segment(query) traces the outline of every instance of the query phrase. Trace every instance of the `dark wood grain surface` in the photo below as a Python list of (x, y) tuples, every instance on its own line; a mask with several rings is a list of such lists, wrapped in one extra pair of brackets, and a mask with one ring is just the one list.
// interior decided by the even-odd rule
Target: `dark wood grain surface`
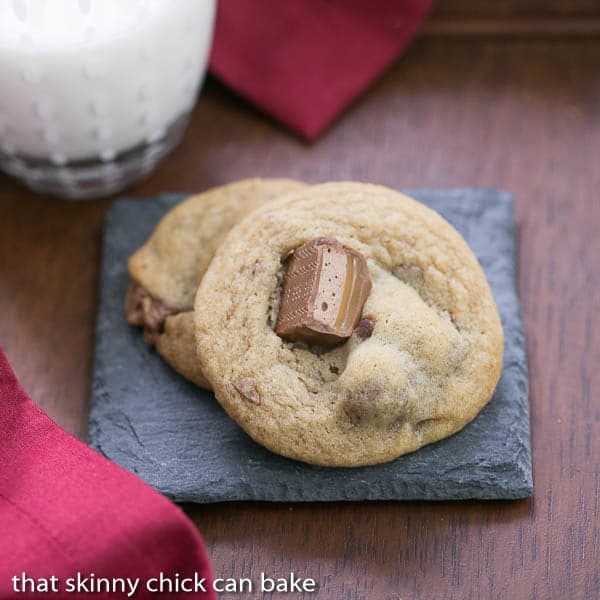
[(594, 0), (436, 0), (430, 19), (422, 26), (421, 34), (428, 36), (467, 36), (515, 35), (531, 37), (568, 36), (600, 36), (600, 2)]
[(519, 17), (529, 16), (540, 17), (553, 17), (596, 16), (600, 13), (600, 6), (596, 0), (504, 0), (500, 2), (496, 0), (436, 0), (432, 18), (451, 17), (457, 18), (466, 17), (485, 17), (496, 18), (512, 16)]
[[(532, 500), (516, 502), (415, 503), (371, 503), (318, 505), (226, 504), (185, 508), (201, 528), (218, 575), (257, 578), (262, 570), (277, 577), (293, 572), (319, 581), (318, 598), (327, 599), (585, 599), (600, 598), (600, 412), (598, 393), (600, 378), (600, 41), (420, 41), (375, 87), (362, 97), (336, 126), (315, 145), (305, 145), (212, 82), (208, 82), (183, 143), (149, 180), (131, 191), (145, 197), (164, 190), (194, 191), (249, 175), (291, 176), (313, 181), (350, 178), (373, 181), (396, 187), (480, 185), (508, 189), (517, 197), (516, 214), (520, 229), (519, 285), (526, 326), (530, 369), (535, 494)], [(36, 196), (0, 174), (0, 340), (25, 388), (56, 421), (82, 438), (85, 434), (102, 217), (111, 200), (72, 204)]]
[(475, 16), (471, 15), (435, 15), (423, 25), (420, 31), (421, 36), (429, 38), (482, 37), (488, 38), (497, 37), (521, 37), (530, 40), (535, 38), (539, 39), (558, 38), (562, 40), (569, 38), (595, 38), (600, 39), (600, 11), (598, 15), (571, 15), (567, 17), (558, 16), (492, 15)]

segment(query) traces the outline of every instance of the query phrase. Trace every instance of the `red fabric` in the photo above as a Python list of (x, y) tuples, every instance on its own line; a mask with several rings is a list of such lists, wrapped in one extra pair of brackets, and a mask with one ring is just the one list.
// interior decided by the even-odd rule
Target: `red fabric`
[[(104, 458), (60, 428), (31, 401), (16, 380), (4, 353), (0, 351), (0, 598), (53, 597), (45, 594), (15, 594), (12, 590), (12, 577), (23, 572), (32, 577), (58, 576), (60, 586), (77, 573), (107, 577), (138, 577), (142, 580), (134, 598), (159, 598), (161, 594), (151, 594), (144, 589), (147, 580), (163, 572), (167, 576), (193, 576), (194, 572), (210, 581), (211, 575), (207, 554), (197, 530), (181, 510), (137, 478)], [(71, 594), (53, 594), (60, 598), (125, 598), (120, 594)], [(204, 594), (167, 594), (168, 598), (216, 598), (214, 591)]]
[(313, 140), (328, 127), (346, 106), (393, 62), (405, 48), (433, 4), (433, 0), (219, 0), (215, 34), (210, 65), (212, 73), (240, 94), (308, 140)]

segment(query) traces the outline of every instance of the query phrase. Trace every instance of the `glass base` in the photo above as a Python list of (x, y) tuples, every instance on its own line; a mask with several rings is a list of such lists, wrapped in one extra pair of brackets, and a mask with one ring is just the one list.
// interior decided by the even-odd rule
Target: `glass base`
[(158, 139), (141, 144), (110, 158), (94, 158), (86, 160), (70, 161), (60, 166), (47, 161), (15, 154), (8, 154), (0, 150), (0, 169), (19, 179), (33, 191), (73, 200), (82, 200), (106, 196), (120, 191), (147, 176), (166, 155), (179, 143), (188, 121), (189, 113), (179, 117)]

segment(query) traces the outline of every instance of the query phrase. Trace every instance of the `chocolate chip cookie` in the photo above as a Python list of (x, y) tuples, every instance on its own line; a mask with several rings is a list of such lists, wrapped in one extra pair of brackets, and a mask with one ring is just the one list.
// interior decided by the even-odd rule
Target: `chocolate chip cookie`
[(302, 183), (287, 179), (247, 179), (212, 189), (187, 199), (168, 212), (158, 224), (148, 241), (130, 257), (128, 265), (131, 282), (126, 296), (125, 309), (129, 323), (143, 327), (145, 340), (150, 345), (155, 345), (158, 352), (179, 373), (202, 387), (210, 387), (198, 366), (195, 356), (192, 311), (196, 290), (215, 251), (225, 235), (234, 224), (254, 209), (286, 193), (304, 187)]
[[(224, 409), (252, 438), (273, 452), (309, 463), (332, 466), (360, 466), (388, 461), (455, 433), (472, 420), (492, 396), (502, 368), (503, 332), (494, 300), (480, 264), (459, 233), (438, 214), (403, 194), (376, 185), (340, 182), (307, 187), (259, 209), (231, 230), (216, 252), (197, 290), (194, 315), (197, 353), (203, 371)], [(343, 330), (342, 324), (351, 321), (351, 329)]]

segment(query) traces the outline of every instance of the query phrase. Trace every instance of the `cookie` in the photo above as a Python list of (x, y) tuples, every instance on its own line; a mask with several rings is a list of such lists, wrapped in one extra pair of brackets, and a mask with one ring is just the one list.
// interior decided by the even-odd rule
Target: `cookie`
[[(455, 433), (472, 420), (492, 396), (502, 368), (503, 332), (494, 300), (480, 264), (459, 233), (437, 213), (406, 196), (378, 185), (339, 182), (314, 186), (295, 192), (276, 204), (262, 207), (232, 229), (217, 251), (200, 284), (195, 301), (194, 318), (198, 359), (224, 410), (256, 441), (277, 454), (318, 465), (351, 467), (386, 462)], [(371, 285), (356, 326), (349, 337), (337, 345), (325, 346), (283, 339), (275, 332), (290, 253), (322, 237), (365, 257)]]
[(210, 388), (198, 367), (195, 358), (192, 312), (196, 290), (216, 249), (225, 235), (234, 224), (254, 209), (286, 193), (304, 187), (302, 183), (286, 179), (247, 179), (212, 189), (184, 200), (163, 217), (146, 243), (130, 257), (128, 265), (131, 282), (126, 296), (125, 309), (129, 323), (144, 328), (144, 336), (148, 345), (155, 345), (158, 352), (178, 372), (198, 385)]

